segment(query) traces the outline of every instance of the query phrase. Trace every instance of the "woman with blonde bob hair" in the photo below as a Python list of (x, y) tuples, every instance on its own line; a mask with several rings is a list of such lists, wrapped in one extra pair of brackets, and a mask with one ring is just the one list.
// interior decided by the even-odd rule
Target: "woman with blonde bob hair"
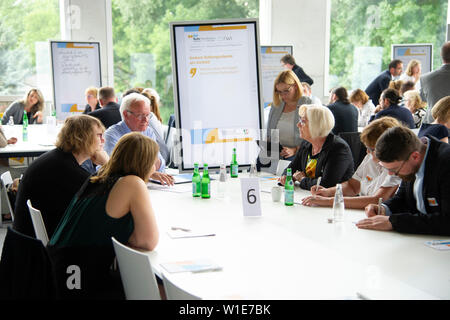
[[(332, 112), (327, 107), (315, 105), (302, 105), (299, 109), (299, 121), (297, 125), (302, 139), (303, 139), (296, 154), (294, 159), (288, 167), (292, 169), (294, 181), (297, 181), (302, 189), (310, 190), (313, 185), (316, 185), (318, 177), (321, 177), (321, 185), (325, 187), (330, 187), (347, 180), (351, 178), (354, 170), (353, 160), (350, 148), (344, 140), (331, 132), (334, 126), (335, 122)], [(284, 173), (280, 179), (280, 183), (284, 184), (286, 177)]]
[(299, 80), (294, 72), (290, 70), (286, 70), (281, 72), (274, 81), (273, 98), (273, 103), (268, 117), (267, 132), (267, 141), (271, 141), (272, 130), (279, 130), (280, 158), (288, 160), (293, 159), (301, 141), (296, 125), (299, 119), (298, 110), (301, 104), (311, 104), (311, 99), (303, 95), (303, 88)]
[[(384, 117), (370, 123), (363, 131), (360, 138), (366, 147), (367, 152), (366, 156), (358, 167), (352, 178), (342, 184), (345, 208), (363, 209), (369, 204), (377, 204), (379, 198), (386, 200), (393, 196), (401, 182), (401, 179), (395, 175), (390, 175), (388, 170), (382, 167), (375, 155), (374, 151), (377, 140), (387, 129), (401, 125), (399, 121), (391, 117)], [(302, 199), (302, 204), (309, 206), (320, 206), (329, 207), (333, 206), (334, 197), (336, 190), (335, 186), (327, 188), (313, 186), (311, 189), (312, 196)]]
[(105, 129), (102, 123), (96, 118), (86, 115), (76, 115), (67, 118), (57, 137), (56, 148), (43, 154), (32, 162), (25, 172), (19, 186), (14, 214), (14, 227), (17, 231), (30, 236), (34, 236), (34, 231), (26, 201), (30, 200), (33, 206), (41, 211), (48, 235), (51, 237), (72, 198), (90, 174), (82, 165), (87, 159), (98, 165), (103, 165), (110, 159), (103, 149), (104, 140), (103, 135)]
[[(88, 179), (73, 198), (49, 243), (49, 249), (56, 263), (57, 279), (61, 280), (59, 286), (64, 292), (64, 297), (72, 297), (73, 293), (68, 290), (65, 285), (67, 276), (66, 271), (69, 263), (80, 266), (81, 274), (88, 278), (85, 291), (77, 293), (77, 297), (110, 297), (114, 290), (118, 297), (123, 296), (123, 292), (120, 286), (120, 276), (116, 282), (117, 287), (113, 286), (114, 281), (108, 273), (114, 258), (114, 251), (111, 237), (132, 247), (147, 251), (153, 250), (158, 243), (159, 235), (155, 216), (150, 199), (146, 183), (155, 170), (155, 163), (159, 149), (156, 142), (138, 132), (131, 132), (121, 137), (112, 152), (110, 160), (99, 170), (98, 175)], [(76, 254), (78, 250), (88, 252), (88, 254), (80, 256)], [(97, 256), (94, 267), (89, 260), (93, 256)]]
[(432, 115), (435, 120), (431, 124), (423, 123), (419, 131), (418, 136), (422, 137), (426, 135), (430, 135), (444, 142), (448, 143), (450, 135), (450, 96), (447, 96), (440, 99), (433, 107), (431, 111)]
[(33, 124), (36, 123), (41, 124), (43, 120), (44, 98), (42, 92), (38, 89), (34, 88), (29, 90), (25, 97), (21, 100), (13, 102), (6, 110), (3, 116), (2, 121), (3, 125), (8, 123), (10, 117), (13, 117), (14, 124), (22, 124), (24, 112), (28, 113), (27, 114), (29, 124)]

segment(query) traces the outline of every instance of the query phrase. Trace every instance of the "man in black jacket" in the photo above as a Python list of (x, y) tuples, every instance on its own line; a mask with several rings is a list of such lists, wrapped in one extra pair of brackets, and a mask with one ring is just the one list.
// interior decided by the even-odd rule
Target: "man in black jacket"
[(404, 127), (396, 127), (387, 130), (378, 140), (376, 146), (376, 157), (380, 160), (380, 164), (386, 168), (390, 173), (399, 176), (403, 181), (395, 195), (380, 206), (371, 204), (366, 207), (366, 213), (369, 218), (359, 221), (357, 227), (379, 230), (395, 230), (400, 232), (411, 233), (443, 235), (450, 235), (450, 165), (450, 145), (440, 141), (431, 136), (427, 136), (420, 139), (411, 130)]
[(305, 82), (312, 86), (313, 82), (313, 79), (308, 76), (301, 67), (296, 64), (293, 56), (289, 54), (287, 54), (280, 59), (280, 61), (285, 68), (288, 69), (292, 70), (297, 76), (300, 81), (301, 82)]
[(98, 93), (99, 100), (101, 108), (87, 114), (98, 118), (102, 122), (106, 129), (122, 120), (120, 113), (120, 106), (117, 102), (117, 98), (116, 98), (114, 89), (111, 87), (101, 87)]
[(390, 81), (395, 79), (401, 75), (403, 68), (403, 64), (401, 60), (396, 59), (390, 62), (388, 69), (384, 71), (373, 80), (368, 86), (365, 91), (366, 93), (375, 105), (379, 104), (379, 99), (383, 91), (388, 88)]

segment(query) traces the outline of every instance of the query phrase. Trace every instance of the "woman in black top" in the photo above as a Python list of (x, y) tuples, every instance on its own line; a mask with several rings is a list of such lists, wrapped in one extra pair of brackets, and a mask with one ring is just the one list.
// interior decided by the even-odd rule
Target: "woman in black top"
[(41, 211), (48, 236), (51, 237), (70, 201), (90, 174), (79, 165), (88, 159), (92, 159), (95, 164), (103, 165), (109, 158), (103, 148), (104, 141), (103, 137), (104, 127), (98, 119), (87, 115), (75, 115), (67, 118), (58, 135), (55, 149), (44, 154), (38, 158), (27, 168), (19, 185), (14, 212), (14, 229), (33, 238), (35, 234), (26, 201), (30, 200), (33, 206)]
[(101, 107), (99, 103), (98, 96), (98, 92), (97, 88), (93, 87), (90, 87), (86, 89), (85, 94), (87, 104), (86, 105), (83, 114), (87, 114), (93, 111), (100, 109)]
[[(302, 105), (299, 110), (300, 120), (298, 124), (300, 134), (303, 140), (295, 157), (288, 167), (292, 169), (294, 181), (298, 181), (302, 189), (310, 190), (311, 187), (317, 183), (318, 177), (322, 177), (320, 185), (327, 188), (348, 180), (352, 177), (354, 170), (354, 166), (351, 151), (347, 143), (341, 138), (331, 133), (331, 130), (334, 126), (334, 118), (332, 113), (327, 107), (311, 105)], [(284, 173), (280, 179), (280, 183), (284, 184), (286, 177)]]

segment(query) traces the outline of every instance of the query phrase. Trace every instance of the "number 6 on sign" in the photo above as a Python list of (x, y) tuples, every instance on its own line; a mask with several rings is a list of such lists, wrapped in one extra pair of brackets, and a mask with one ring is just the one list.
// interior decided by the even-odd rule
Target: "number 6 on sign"
[(261, 211), (260, 194), (259, 178), (255, 177), (255, 178), (240, 178), (241, 184), (242, 197), (244, 216), (260, 216), (262, 215)]

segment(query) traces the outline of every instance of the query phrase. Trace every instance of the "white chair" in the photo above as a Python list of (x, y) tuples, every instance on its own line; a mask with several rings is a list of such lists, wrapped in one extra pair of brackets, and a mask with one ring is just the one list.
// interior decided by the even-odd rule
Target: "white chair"
[[(12, 206), (9, 200), (9, 198), (7, 192), (7, 185), (11, 184), (14, 182), (13, 181), (10, 171), (7, 171), (2, 174), (1, 173), (0, 179), (2, 184), (1, 189), (2, 187), (2, 192), (4, 195), (6, 199), (7, 204), (10, 214), (11, 212), (12, 221), (14, 221), (14, 215)], [(1, 207), (1, 202), (0, 204), (0, 209)], [(1, 220), (1, 216), (0, 218)]]
[(279, 160), (277, 166), (276, 174), (277, 176), (281, 176), (283, 172), (291, 162), (292, 161), (284, 160)]
[(127, 300), (161, 300), (161, 298), (156, 280), (151, 265), (149, 258), (147, 255), (130, 248), (122, 244), (112, 237), (112, 240), (118, 263), (123, 286), (124, 287), (125, 295)]
[(28, 206), (33, 225), (36, 234), (36, 238), (42, 241), (43, 245), (46, 246), (49, 240), (45, 225), (41, 214), (40, 210), (34, 208), (31, 203), (30, 200), (27, 200), (27, 206)]
[(182, 289), (177, 286), (167, 278), (167, 277), (163, 272), (162, 277), (164, 288), (166, 294), (167, 300), (201, 300), (200, 298)]

